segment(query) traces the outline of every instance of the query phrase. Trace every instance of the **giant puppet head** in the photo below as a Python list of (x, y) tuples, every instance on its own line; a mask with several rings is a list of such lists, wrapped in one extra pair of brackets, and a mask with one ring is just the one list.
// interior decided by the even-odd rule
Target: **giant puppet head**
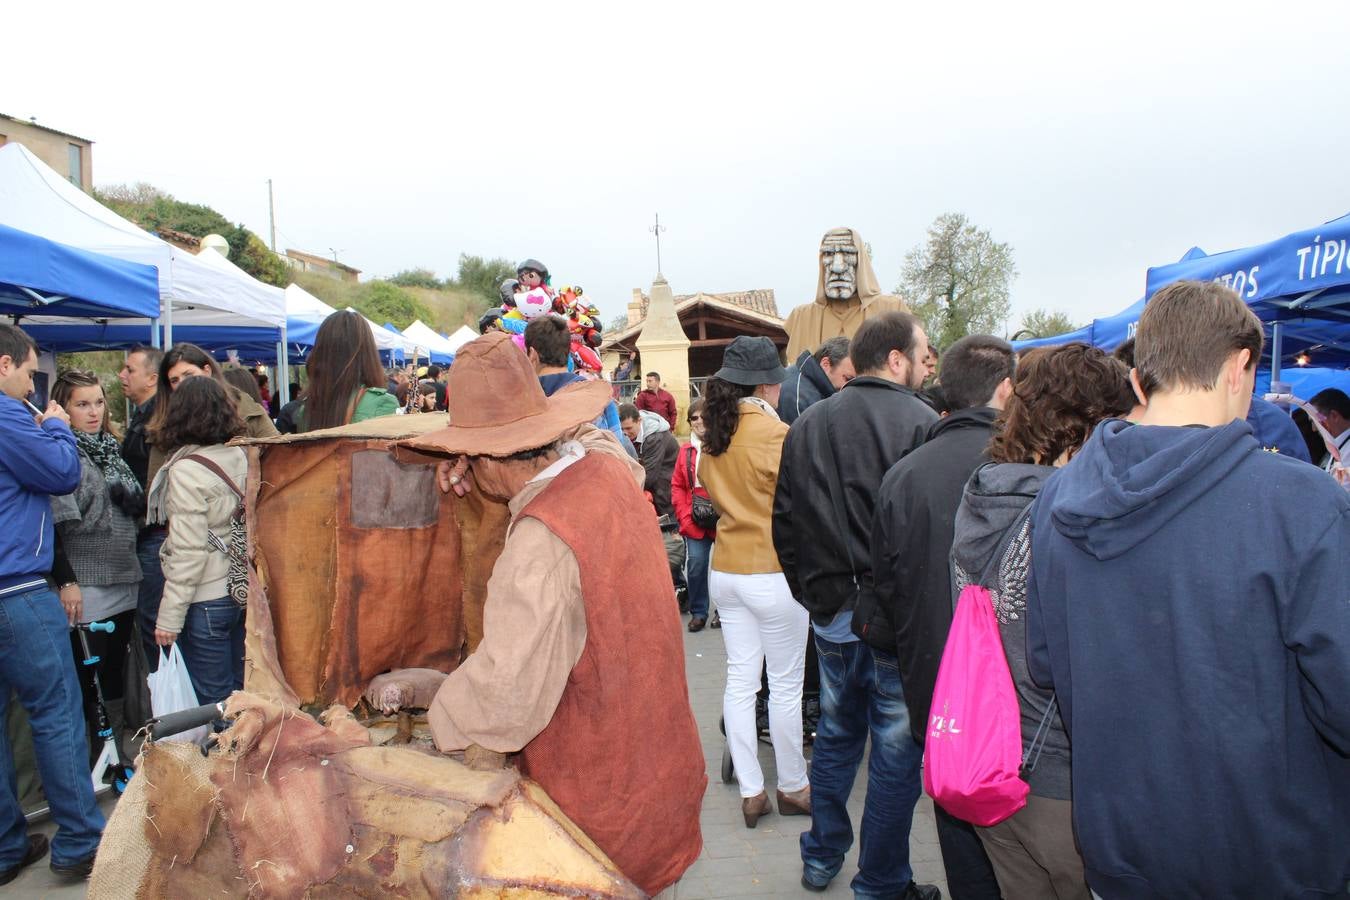
[(857, 290), (860, 249), (854, 232), (847, 228), (835, 228), (826, 233), (822, 240), (820, 248), (820, 265), (825, 297), (831, 300), (847, 300), (853, 297)]

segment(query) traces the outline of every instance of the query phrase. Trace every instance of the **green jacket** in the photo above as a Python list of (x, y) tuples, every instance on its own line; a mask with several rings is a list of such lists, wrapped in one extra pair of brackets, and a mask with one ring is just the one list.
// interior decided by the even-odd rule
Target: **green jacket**
[[(397, 400), (385, 388), (366, 388), (355, 408), (350, 424), (374, 418), (395, 414), (400, 407)], [(301, 401), (294, 413), (294, 422), (298, 432), (304, 432), (309, 430), (304, 402)]]

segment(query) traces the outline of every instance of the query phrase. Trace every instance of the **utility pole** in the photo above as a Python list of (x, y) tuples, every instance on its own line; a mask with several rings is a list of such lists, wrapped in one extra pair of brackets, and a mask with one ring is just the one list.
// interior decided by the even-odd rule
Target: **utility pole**
[(659, 218), (659, 212), (655, 216), (655, 225), (649, 228), (649, 232), (654, 233), (656, 242), (657, 268), (658, 275), (662, 272), (660, 246), (660, 234), (666, 230), (665, 227), (660, 225)]
[(269, 199), (269, 215), (270, 237), (270, 246), (273, 253), (276, 254), (276, 233), (273, 198), (273, 183), (271, 178), (267, 180)]

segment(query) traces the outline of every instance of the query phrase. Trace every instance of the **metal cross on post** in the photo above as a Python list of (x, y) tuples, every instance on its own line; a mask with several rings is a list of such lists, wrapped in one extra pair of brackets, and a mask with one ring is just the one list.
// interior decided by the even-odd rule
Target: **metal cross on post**
[(654, 226), (650, 227), (648, 231), (655, 235), (656, 243), (656, 251), (658, 264), (657, 269), (658, 274), (662, 273), (660, 247), (660, 234), (667, 229), (659, 223), (659, 212), (655, 216), (655, 222)]

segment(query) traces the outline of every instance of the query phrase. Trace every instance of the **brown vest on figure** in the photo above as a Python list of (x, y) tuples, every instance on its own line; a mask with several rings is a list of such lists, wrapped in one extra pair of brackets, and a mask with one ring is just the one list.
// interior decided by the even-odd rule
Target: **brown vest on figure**
[(651, 895), (676, 882), (701, 852), (699, 813), (707, 779), (699, 736), (688, 698), (678, 607), (658, 526), (626, 467), (616, 460), (593, 452), (564, 470), (520, 514), (538, 519), (570, 547), (578, 562), (587, 628), (586, 643), (549, 725), (521, 751), (521, 767), (610, 858), (627, 877)]

